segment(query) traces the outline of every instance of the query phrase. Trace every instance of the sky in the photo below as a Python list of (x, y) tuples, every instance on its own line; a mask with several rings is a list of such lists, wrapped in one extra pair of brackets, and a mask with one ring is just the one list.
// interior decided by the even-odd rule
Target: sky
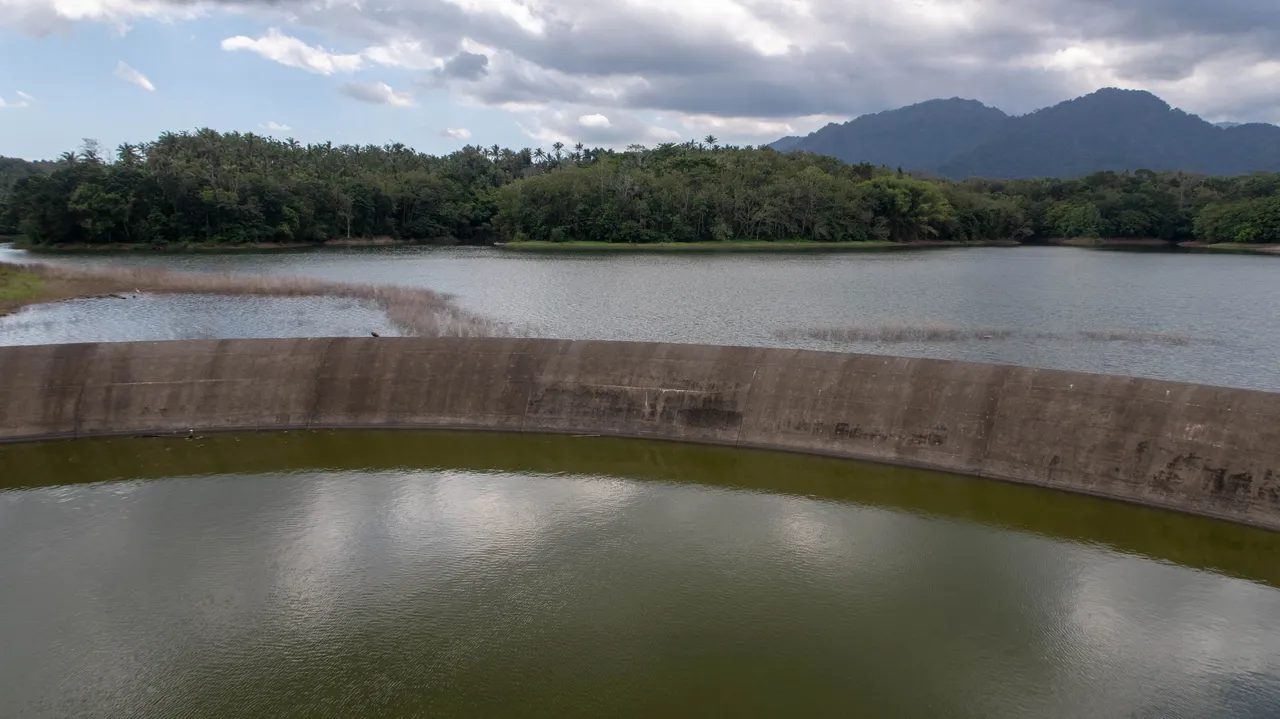
[(965, 97), (1018, 115), (1105, 87), (1144, 89), (1211, 121), (1280, 121), (1280, 2), (1269, 0), (304, 0), (0, 0), (0, 155), (48, 159), (93, 137), (107, 147), (153, 139), (162, 132), (204, 127), (297, 138), (300, 142), (371, 143), (402, 142), (425, 152), (446, 153), (467, 144), (548, 148), (554, 141), (619, 147), (716, 136), (724, 143), (758, 144), (860, 115), (940, 97)]

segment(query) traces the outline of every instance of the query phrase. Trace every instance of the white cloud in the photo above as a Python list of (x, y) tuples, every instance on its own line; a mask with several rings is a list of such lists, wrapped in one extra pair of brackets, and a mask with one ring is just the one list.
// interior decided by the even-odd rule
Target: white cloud
[(2, 97), (0, 97), (0, 109), (17, 109), (29, 107), (34, 100), (32, 96), (20, 90), (15, 93), (18, 99), (15, 101), (7, 101)]
[(129, 21), (138, 18), (147, 18), (165, 21), (189, 19), (201, 16), (207, 11), (203, 2), (190, 3), (161, 0), (0, 0), (0, 27), (11, 27), (33, 35), (41, 36), (56, 32), (67, 33), (76, 22), (96, 22), (110, 25), (123, 34), (129, 30)]
[(437, 70), (444, 66), (444, 59), (431, 54), (420, 41), (409, 38), (398, 38), (372, 45), (357, 53), (339, 53), (317, 45), (310, 45), (295, 37), (285, 34), (278, 28), (270, 28), (265, 35), (255, 38), (236, 36), (223, 40), (221, 46), (224, 51), (253, 51), (265, 58), (284, 65), (323, 75), (356, 72), (371, 63), (383, 66), (413, 70)]
[(545, 19), (536, 15), (527, 4), (516, 0), (444, 0), (449, 3), (456, 6), (469, 14), (481, 14), (505, 19), (514, 23), (523, 30), (531, 34), (540, 35), (544, 33), (546, 26)]
[(355, 82), (345, 82), (338, 89), (341, 94), (360, 101), (397, 107), (409, 107), (414, 105), (412, 96), (407, 93), (394, 90), (391, 86), (384, 82), (377, 82), (368, 84)]
[(442, 136), (448, 138), (458, 140), (467, 140), (471, 138), (472, 134), (468, 129), (462, 128), (446, 128), (441, 133)]
[(445, 60), (431, 54), (420, 41), (401, 38), (381, 44), (368, 47), (359, 54), (368, 61), (384, 66), (416, 70), (428, 70), (442, 68)]
[(146, 76), (121, 60), (119, 61), (113, 74), (118, 78), (142, 88), (148, 91), (155, 91), (155, 86)]
[(817, 115), (794, 118), (779, 118), (725, 117), (701, 114), (680, 116), (680, 121), (682, 126), (700, 137), (709, 133), (729, 136), (771, 141), (785, 135), (807, 134), (832, 122), (842, 122), (847, 118), (831, 115)]
[(684, 139), (680, 133), (666, 127), (645, 121), (638, 117), (621, 111), (611, 112), (611, 119), (597, 113), (583, 114), (566, 110), (544, 110), (527, 113), (517, 124), (531, 138), (548, 143), (559, 141), (571, 145), (579, 141), (592, 146), (624, 147), (631, 143), (654, 144), (665, 142), (677, 142)]
[(292, 130), (291, 126), (273, 121), (268, 120), (265, 124), (260, 125), (261, 128), (270, 131), (288, 131)]
[(257, 53), (263, 57), (281, 64), (324, 75), (351, 72), (360, 69), (364, 60), (360, 54), (343, 54), (331, 52), (319, 46), (308, 45), (300, 39), (283, 34), (278, 28), (270, 28), (266, 35), (255, 39), (244, 36), (233, 36), (222, 41), (221, 46), (224, 51), (236, 51), (245, 50)]

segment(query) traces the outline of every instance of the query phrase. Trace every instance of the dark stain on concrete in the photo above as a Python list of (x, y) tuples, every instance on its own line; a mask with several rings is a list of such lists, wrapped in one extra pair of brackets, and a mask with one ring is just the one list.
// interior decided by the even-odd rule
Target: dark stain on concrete
[(526, 408), (527, 416), (574, 416), (588, 420), (623, 421), (641, 421), (669, 425), (674, 429), (679, 426), (701, 429), (736, 430), (743, 424), (743, 414), (737, 407), (736, 395), (706, 394), (662, 388), (645, 388), (598, 386), (565, 387), (561, 386), (541, 386), (531, 391)]
[(1268, 469), (1264, 474), (1263, 479), (1257, 491), (1257, 498), (1269, 504), (1270, 506), (1280, 508), (1280, 480), (1277, 479), (1277, 474), (1275, 470)]
[(1243, 495), (1247, 497), (1252, 495), (1253, 474), (1249, 472), (1240, 472), (1232, 473), (1225, 467), (1204, 469), (1206, 488), (1213, 494), (1233, 498)]
[(678, 410), (678, 416), (687, 426), (699, 428), (728, 429), (736, 430), (741, 426), (743, 418), (742, 412), (723, 406), (714, 406), (723, 400), (718, 400), (714, 402), (709, 402), (708, 406)]
[(1185, 480), (1181, 473), (1185, 470), (1195, 470), (1201, 458), (1193, 452), (1185, 455), (1179, 455), (1170, 460), (1163, 469), (1154, 474), (1151, 479), (1152, 486), (1163, 493), (1168, 494), (1181, 490)]
[(944, 425), (936, 425), (927, 433), (916, 433), (909, 436), (906, 441), (908, 445), (925, 446), (941, 446), (945, 444), (947, 439), (947, 427)]

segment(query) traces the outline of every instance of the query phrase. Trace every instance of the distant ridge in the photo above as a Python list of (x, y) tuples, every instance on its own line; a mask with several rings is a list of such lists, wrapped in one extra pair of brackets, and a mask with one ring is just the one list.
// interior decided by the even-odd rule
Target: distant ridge
[(958, 99), (932, 100), (898, 109), (862, 116), (842, 124), (831, 124), (807, 136), (782, 138), (771, 146), (783, 152), (795, 150), (827, 155), (852, 163), (864, 162), (958, 178), (977, 176), (992, 178), (1071, 177), (1106, 170), (1180, 170), (1218, 175), (1238, 175), (1258, 171), (1280, 171), (1280, 126), (1259, 123), (1216, 125), (1172, 107), (1150, 92), (1108, 88), (1022, 116), (1011, 116), (973, 100)]

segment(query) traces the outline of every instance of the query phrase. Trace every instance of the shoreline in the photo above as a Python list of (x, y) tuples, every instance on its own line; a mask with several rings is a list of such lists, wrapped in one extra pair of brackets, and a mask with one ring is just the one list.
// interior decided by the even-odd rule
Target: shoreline
[(1280, 255), (1280, 244), (1248, 243), (1208, 243), (1196, 241), (1173, 241), (1145, 238), (1085, 238), (1062, 238), (1050, 240), (1046, 243), (1051, 246), (1063, 246), (1090, 249), (1156, 249), (1179, 250), (1197, 252), (1210, 252), (1248, 254)]
[(1216, 243), (1211, 244), (1196, 242), (1179, 242), (1177, 247), (1195, 251), (1276, 255), (1280, 255), (1280, 244)]
[(0, 262), (0, 318), (15, 314), (29, 306), (81, 299), (114, 296), (133, 291), (133, 287), (124, 288), (124, 282), (103, 278), (83, 277), (49, 277), (31, 267)]
[(973, 242), (925, 241), (902, 243), (883, 241), (849, 242), (789, 241), (782, 242), (766, 241), (619, 243), (592, 241), (525, 241), (470, 244), (453, 241), (422, 242), (399, 240), (388, 237), (366, 238), (337, 238), (320, 243), (179, 244), (163, 246), (135, 243), (40, 245), (27, 242), (21, 237), (0, 237), (0, 244), (39, 255), (115, 253), (192, 254), (317, 251), (328, 249), (347, 249), (405, 247), (489, 247), (503, 252), (524, 253), (570, 254), (651, 253), (697, 254), (736, 253), (828, 253), (898, 251), (927, 249), (1054, 246), (1101, 250), (1159, 250), (1248, 254), (1280, 255), (1280, 244), (1180, 242), (1149, 238), (1054, 238), (1029, 242), (1006, 240)]
[(20, 266), (0, 262), (0, 318), (15, 314), (30, 306), (86, 299), (107, 298), (128, 299), (127, 295), (132, 295), (137, 287), (127, 286), (126, 282), (96, 277), (49, 277)]
[(1071, 238), (1057, 238), (1049, 240), (1047, 244), (1057, 246), (1062, 246), (1105, 249), (1110, 248), (1173, 248), (1177, 246), (1175, 242), (1171, 241), (1153, 238), (1106, 238), (1075, 237)]
[(264, 243), (218, 244), (184, 243), (169, 245), (156, 245), (137, 243), (86, 244), (82, 243), (47, 245), (31, 243), (20, 237), (0, 238), (0, 242), (9, 242), (13, 248), (35, 253), (56, 254), (66, 253), (135, 252), (164, 254), (199, 253), (204, 252), (213, 253), (262, 252), (312, 250), (328, 248), (349, 248), (427, 246), (435, 247), (458, 246), (459, 242), (413, 242), (386, 237), (368, 238), (337, 238), (318, 243)]
[(722, 253), (745, 252), (848, 252), (894, 250), (988, 247), (1018, 247), (1020, 243), (1010, 240), (971, 243), (932, 241), (900, 243), (882, 241), (862, 242), (827, 242), (807, 241), (785, 242), (758, 241), (726, 242), (616, 243), (585, 241), (552, 242), (528, 241), (493, 244), (496, 249), (509, 252), (584, 253)]

